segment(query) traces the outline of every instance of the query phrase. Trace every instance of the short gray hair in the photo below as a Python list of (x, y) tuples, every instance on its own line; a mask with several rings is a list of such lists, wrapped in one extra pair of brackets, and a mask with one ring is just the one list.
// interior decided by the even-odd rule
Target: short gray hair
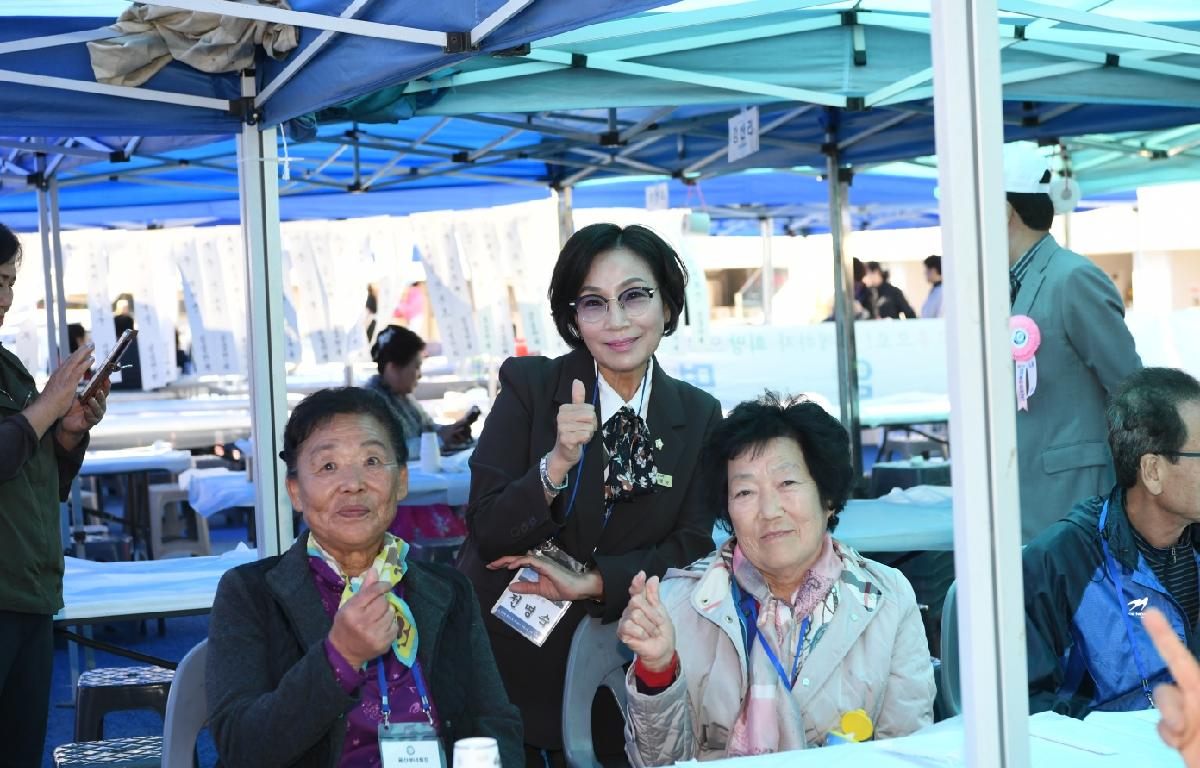
[(1167, 368), (1144, 368), (1126, 379), (1112, 399), (1107, 412), (1109, 429), (1108, 436), (1118, 483), (1122, 488), (1131, 488), (1136, 484), (1142, 456), (1146, 454), (1163, 454), (1174, 464), (1179, 458), (1169, 455), (1181, 449), (1188, 437), (1187, 428), (1179, 413), (1179, 406), (1190, 401), (1200, 401), (1200, 382), (1183, 371)]

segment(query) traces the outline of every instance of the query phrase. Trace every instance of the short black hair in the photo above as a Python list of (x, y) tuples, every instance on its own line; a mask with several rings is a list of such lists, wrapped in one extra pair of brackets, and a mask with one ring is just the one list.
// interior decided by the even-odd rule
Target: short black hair
[(854, 256), (852, 263), (853, 279), (855, 283), (862, 282), (866, 273), (866, 269), (861, 260)]
[(408, 454), (403, 427), (387, 402), (377, 392), (357, 387), (341, 387), (321, 389), (305, 397), (291, 413), (284, 430), (284, 446), (279, 455), (286, 465), (288, 476), (296, 476), (298, 457), (303, 444), (311, 435), (338, 415), (349, 414), (370, 416), (386, 429), (393, 445), (397, 462), (402, 465), (408, 461)]
[(854, 484), (854, 470), (851, 460), (849, 435), (839, 421), (818, 404), (803, 397), (783, 398), (769, 390), (757, 400), (741, 402), (709, 435), (702, 453), (702, 467), (707, 499), (712, 506), (717, 524), (728, 532), (734, 532), (728, 509), (728, 462), (749, 450), (757, 453), (772, 438), (790, 438), (798, 444), (810, 473), (817, 485), (822, 506), (833, 513), (827, 521), (830, 533), (837, 527), (839, 513), (844, 507)]
[(19, 268), (20, 266), (23, 253), (20, 241), (12, 230), (2, 223), (0, 223), (0, 264), (6, 264), (11, 261), (15, 261), (15, 266)]
[(371, 356), (373, 361), (377, 363), (378, 372), (382, 374), (387, 363), (393, 363), (401, 367), (409, 365), (424, 349), (426, 345), (424, 340), (417, 334), (405, 326), (391, 325), (380, 332), (371, 348)]
[(924, 267), (928, 269), (932, 269), (937, 271), (940, 276), (942, 273), (942, 259), (940, 255), (930, 255), (923, 260)]
[[(1006, 192), (1006, 199), (1027, 227), (1035, 231), (1048, 232), (1052, 226), (1054, 214), (1053, 202), (1048, 194), (1041, 192), (1026, 193)], [(1048, 168), (1041, 178), (1039, 183), (1046, 184), (1051, 181), (1051, 174)]]
[(1123, 382), (1111, 400), (1108, 410), (1109, 444), (1113, 455), (1118, 485), (1127, 489), (1136, 485), (1142, 456), (1146, 454), (1163, 454), (1174, 464), (1179, 457), (1169, 455), (1181, 449), (1188, 437), (1187, 428), (1179, 413), (1179, 406), (1190, 401), (1200, 402), (1200, 382), (1185, 372), (1175, 369), (1151, 367), (1135, 372)]
[(68, 336), (70, 353), (76, 351), (82, 343), (87, 332), (83, 325), (78, 323), (70, 323), (68, 326)]
[(575, 313), (570, 304), (575, 299), (597, 256), (619, 248), (626, 248), (648, 264), (658, 285), (656, 290), (671, 314), (665, 324), (664, 335), (669, 336), (676, 330), (680, 317), (686, 309), (687, 270), (680, 257), (663, 238), (648, 228), (640, 225), (624, 227), (609, 223), (598, 223), (584, 227), (570, 237), (560, 253), (554, 268), (547, 294), (553, 318), (560, 337), (571, 347), (577, 349), (584, 346), (575, 321)]

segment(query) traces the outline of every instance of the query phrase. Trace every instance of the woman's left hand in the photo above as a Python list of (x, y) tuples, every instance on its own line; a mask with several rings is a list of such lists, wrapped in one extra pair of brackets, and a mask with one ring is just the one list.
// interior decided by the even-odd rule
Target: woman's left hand
[(86, 402), (82, 402), (77, 397), (72, 403), (69, 409), (59, 423), (59, 442), (69, 450), (78, 444), (84, 434), (101, 421), (106, 411), (106, 398), (111, 386), (110, 382), (105, 380), (98, 389), (95, 395)]
[(514, 570), (528, 566), (540, 575), (537, 582), (519, 581), (508, 588), (513, 592), (519, 594), (535, 594), (552, 601), (571, 601), (591, 598), (599, 600), (603, 597), (603, 580), (600, 574), (594, 570), (581, 573), (576, 573), (547, 558), (536, 555), (517, 555), (503, 557), (488, 564), (487, 568), (495, 570), (502, 569)]

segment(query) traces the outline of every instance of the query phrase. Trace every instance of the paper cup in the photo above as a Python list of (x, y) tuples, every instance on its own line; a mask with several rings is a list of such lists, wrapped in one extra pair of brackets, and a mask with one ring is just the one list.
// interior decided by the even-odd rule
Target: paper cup
[(454, 745), (453, 762), (453, 768), (501, 768), (497, 742), (493, 737), (472, 737), (457, 740)]

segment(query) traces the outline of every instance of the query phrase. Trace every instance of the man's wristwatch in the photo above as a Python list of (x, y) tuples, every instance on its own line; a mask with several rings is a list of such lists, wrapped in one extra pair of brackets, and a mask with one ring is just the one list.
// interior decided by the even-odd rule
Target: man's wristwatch
[(556, 485), (549, 476), (548, 471), (548, 461), (551, 454), (548, 453), (541, 458), (539, 465), (541, 482), (546, 493), (553, 497), (557, 495), (568, 486), (569, 472), (564, 478), (561, 484)]

